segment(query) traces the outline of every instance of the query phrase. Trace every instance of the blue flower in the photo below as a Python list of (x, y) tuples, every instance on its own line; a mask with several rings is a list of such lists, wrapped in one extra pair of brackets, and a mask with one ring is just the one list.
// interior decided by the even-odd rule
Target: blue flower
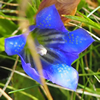
[(31, 25), (29, 28), (29, 29), (32, 35), (35, 40), (36, 47), (37, 51), (40, 56), (41, 63), (43, 67), (43, 72), (44, 76), (39, 76), (38, 72), (34, 64), (34, 61), (27, 47), (26, 43), (27, 39), (27, 35), (30, 33), (18, 35), (19, 36), (15, 36), (8, 38), (5, 39), (5, 50), (8, 55), (14, 55), (16, 54), (20, 56), (22, 65), (23, 68), (26, 73), (35, 80), (40, 83), (40, 77), (43, 77), (48, 80), (52, 81), (52, 82), (75, 91), (77, 87), (78, 81), (78, 73), (72, 66), (71, 68), (71, 63), (78, 58), (79, 53), (80, 53), (88, 47), (94, 40), (85, 30), (81, 28), (71, 32), (68, 32), (64, 26), (63, 22), (61, 20), (58, 12), (55, 7), (55, 5), (52, 5), (52, 6), (45, 8), (38, 13), (36, 17), (36, 25)]

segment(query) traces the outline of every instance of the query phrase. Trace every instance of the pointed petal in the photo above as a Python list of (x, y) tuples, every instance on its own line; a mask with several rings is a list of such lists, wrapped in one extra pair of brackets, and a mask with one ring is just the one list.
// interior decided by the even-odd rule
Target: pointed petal
[(93, 41), (94, 43), (94, 39), (88, 34), (89, 33), (85, 31), (85, 30), (81, 28), (74, 31), (68, 33), (70, 34), (67, 34), (65, 38), (66, 42), (66, 43), (67, 44), (62, 47), (65, 48), (66, 51), (70, 53), (72, 52), (75, 53), (80, 53), (85, 50), (88, 46), (90, 46)]
[(88, 46), (90, 46), (93, 41), (94, 43), (94, 39), (88, 34), (89, 33), (85, 31), (85, 30), (81, 28), (79, 29), (78, 29), (74, 31), (70, 32), (66, 34), (67, 33), (63, 33), (66, 35), (63, 37), (63, 41), (65, 41), (65, 43), (58, 43), (60, 42), (56, 43), (51, 43), (49, 42), (46, 46), (49, 48), (55, 48), (63, 51), (69, 53), (74, 53), (78, 54), (85, 50)]
[(62, 31), (67, 32), (66, 28), (65, 28), (63, 23), (60, 18), (60, 16), (57, 10), (56, 9), (55, 5), (53, 5), (48, 7), (47, 7), (42, 10), (37, 14), (36, 19), (36, 26), (39, 28), (43, 29), (47, 28), (50, 29), (54, 29)]
[(40, 78), (38, 74), (34, 68), (32, 68), (30, 63), (26, 63), (21, 55), (19, 53), (19, 55), (21, 59), (22, 66), (24, 70), (26, 73), (27, 74), (32, 78), (37, 81), (37, 82), (41, 84)]
[(78, 77), (79, 79), (78, 75), (78, 72), (72, 67), (65, 64), (59, 64), (55, 65), (51, 64), (48, 64), (44, 62), (42, 62), (42, 65), (46, 67), (44, 69), (43, 67), (44, 76), (45, 78), (51, 81), (52, 81), (52, 82), (67, 88), (75, 91), (77, 87), (78, 83)]
[(20, 35), (19, 35), (11, 37), (5, 39), (5, 52), (9, 55), (14, 55), (19, 53), (24, 47), (26, 43), (26, 39), (24, 35), (24, 34)]

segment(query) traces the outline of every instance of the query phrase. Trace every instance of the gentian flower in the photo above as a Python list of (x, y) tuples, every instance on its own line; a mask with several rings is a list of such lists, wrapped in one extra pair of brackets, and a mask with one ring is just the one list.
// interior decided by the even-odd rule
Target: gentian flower
[(8, 55), (14, 55), (16, 54), (20, 56), (21, 60), (22, 66), (25, 72), (31, 77), (38, 82), (41, 83), (40, 78), (40, 77), (44, 77), (46, 79), (51, 81), (52, 82), (57, 84), (75, 91), (77, 87), (78, 81), (79, 75), (78, 77), (78, 73), (72, 66), (71, 68), (71, 63), (78, 58), (79, 53), (80, 53), (88, 47), (94, 40), (85, 30), (81, 28), (71, 32), (68, 32), (60, 18), (60, 16), (57, 10), (56, 9), (55, 5), (51, 5), (51, 6), (45, 8), (38, 13), (36, 17), (36, 24), (29, 27), (29, 29), (35, 41), (37, 52), (40, 56), (41, 63), (43, 67), (43, 75), (45, 76), (40, 76), (34, 64), (34, 61), (27, 47), (26, 43), (28, 34), (31, 34), (29, 33), (11, 37), (5, 39), (5, 50)]

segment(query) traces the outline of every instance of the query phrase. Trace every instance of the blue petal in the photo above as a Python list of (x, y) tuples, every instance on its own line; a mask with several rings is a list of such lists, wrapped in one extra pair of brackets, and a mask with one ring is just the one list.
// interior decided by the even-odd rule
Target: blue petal
[(64, 48), (66, 52), (73, 53), (80, 53), (85, 50), (88, 46), (90, 46), (93, 41), (94, 43), (94, 39), (88, 34), (89, 33), (85, 31), (85, 30), (81, 28), (74, 31), (68, 33), (70, 34), (67, 34), (65, 38), (66, 43), (67, 44), (62, 47)]
[(30, 63), (26, 63), (21, 55), (19, 53), (19, 55), (21, 59), (22, 66), (25, 72), (32, 78), (41, 84), (40, 77), (39, 75), (34, 68), (32, 68)]
[(39, 34), (39, 37), (43, 37), (41, 38), (41, 42), (44, 42), (44, 45), (45, 47), (50, 49), (50, 48), (54, 50), (54, 51), (59, 54), (56, 54), (62, 56), (59, 58), (63, 58), (64, 60), (65, 61), (59, 60), (62, 62), (67, 61), (65, 62), (67, 65), (71, 65), (72, 62), (78, 58), (78, 54), (85, 50), (94, 40), (84, 29), (80, 28), (81, 29), (78, 29), (74, 31), (68, 33), (64, 32), (57, 31), (45, 29), (41, 29), (37, 31), (37, 34)]
[(52, 5), (50, 6), (45, 8), (38, 13), (36, 17), (36, 25), (38, 28), (45, 29), (45, 28), (52, 29), (61, 30), (59, 31), (67, 32), (66, 28), (64, 26), (63, 22), (62, 22), (59, 14), (55, 6), (56, 5)]
[(19, 53), (24, 47), (26, 43), (26, 39), (24, 35), (24, 34), (20, 35), (11, 37), (5, 39), (5, 52), (9, 55), (14, 55)]
[(77, 53), (78, 54), (85, 50), (88, 46), (90, 46), (93, 41), (94, 43), (94, 39), (88, 34), (89, 33), (85, 31), (85, 30), (81, 28), (79, 29), (78, 29), (74, 31), (70, 32), (66, 34), (67, 33), (64, 33), (65, 35), (63, 38), (65, 42), (66, 43), (62, 43), (62, 44), (58, 42), (59, 43), (49, 43), (46, 45), (49, 49), (50, 46), (50, 48), (54, 48), (64, 51), (68, 53)]
[[(78, 74), (76, 70), (70, 66), (67, 65), (61, 62), (55, 63), (56, 64), (51, 63), (53, 64), (46, 62), (50, 60), (44, 61), (46, 60), (44, 60), (40, 57), (43, 69), (43, 74), (45, 75), (40, 77), (44, 77), (46, 79), (50, 80), (52, 82), (67, 88), (71, 89), (75, 91), (77, 87), (78, 81)], [(35, 80), (40, 83), (41, 83), (39, 77), (38, 73), (35, 67), (34, 61), (30, 53), (25, 51), (28, 51), (24, 49), (21, 53), (20, 51), (20, 54), (19, 54), (21, 58), (23, 68), (26, 73)]]
[(55, 65), (51, 64), (48, 64), (44, 62), (42, 62), (42, 65), (46, 67), (44, 69), (43, 67), (44, 76), (45, 78), (51, 81), (52, 81), (52, 82), (67, 88), (75, 91), (77, 87), (78, 83), (78, 78), (79, 80), (78, 73), (73, 67), (72, 67), (65, 64), (59, 64)]
[[(70, 66), (74, 60), (75, 61), (79, 56), (79, 54), (77, 53), (70, 53), (65, 51), (59, 50), (60, 51), (60, 55), (64, 57), (60, 57), (64, 59), (61, 59), (67, 61), (65, 63)], [(58, 51), (57, 49), (56, 52)]]

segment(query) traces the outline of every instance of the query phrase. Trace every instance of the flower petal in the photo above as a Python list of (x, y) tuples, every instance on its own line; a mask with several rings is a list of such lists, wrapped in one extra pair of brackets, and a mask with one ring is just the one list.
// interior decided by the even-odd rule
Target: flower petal
[(66, 28), (65, 28), (63, 23), (60, 18), (60, 16), (57, 10), (56, 9), (55, 5), (51, 5), (53, 6), (50, 6), (46, 8), (45, 8), (38, 13), (36, 17), (36, 25), (38, 28), (45, 29), (45, 28), (52, 29), (61, 30), (59, 31), (67, 32)]
[(85, 31), (85, 30), (81, 28), (79, 29), (78, 29), (74, 31), (73, 31), (66, 34), (65, 32), (65, 37), (64, 35), (63, 39), (65, 42), (66, 43), (62, 43), (62, 44), (58, 42), (59, 43), (50, 43), (50, 42), (46, 45), (49, 49), (49, 47), (58, 49), (68, 53), (77, 53), (78, 54), (85, 50), (89, 45), (92, 45), (90, 44), (95, 41), (94, 40), (88, 33), (88, 32)]
[[(22, 66), (24, 70), (28, 75), (39, 83), (41, 84), (40, 77), (34, 68), (32, 68), (30, 63), (26, 63), (21, 55), (19, 53), (19, 55), (21, 59)], [(33, 67), (34, 67), (34, 66), (33, 65)]]
[(24, 47), (26, 43), (26, 39), (24, 35), (24, 34), (20, 35), (19, 35), (11, 37), (5, 39), (5, 50), (8, 55), (14, 55), (19, 53)]
[(59, 53), (65, 55), (62, 57), (64, 61), (65, 59), (66, 63), (66, 64), (70, 66), (74, 60), (75, 61), (79, 56), (79, 54), (77, 53), (71, 53), (64, 51), (60, 50), (61, 53)]
[(52, 81), (52, 82), (67, 88), (75, 91), (77, 87), (78, 81), (78, 72), (72, 67), (65, 64), (54, 64), (56, 65), (52, 64), (48, 64), (43, 61), (42, 60), (42, 65), (46, 67), (44, 68), (43, 69), (44, 77), (49, 80)]
[(85, 50), (88, 46), (90, 46), (93, 41), (94, 43), (94, 39), (88, 34), (88, 32), (81, 28), (74, 31), (68, 33), (70, 34), (67, 34), (65, 38), (66, 42), (66, 43), (67, 44), (62, 47), (65, 48), (66, 52), (72, 53), (70, 52), (76, 53), (80, 53)]

